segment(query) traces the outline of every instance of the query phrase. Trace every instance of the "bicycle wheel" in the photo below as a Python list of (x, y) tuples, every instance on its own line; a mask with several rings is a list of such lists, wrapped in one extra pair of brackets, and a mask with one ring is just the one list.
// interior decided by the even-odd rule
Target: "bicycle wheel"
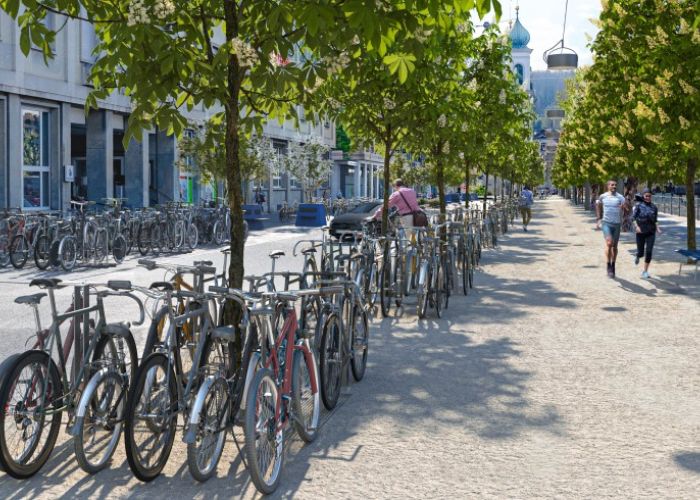
[(0, 415), (0, 464), (5, 472), (15, 478), (22, 479), (30, 477), (40, 470), (48, 459), (55, 445), (61, 421), (62, 411), (56, 409), (62, 407), (62, 388), (57, 367), (44, 351), (28, 351), (18, 357), (4, 378), (0, 390), (0, 408), (4, 408)]
[(68, 272), (72, 271), (75, 266), (77, 255), (77, 247), (75, 237), (71, 235), (67, 235), (61, 241), (58, 250), (58, 257), (61, 267)]
[(128, 384), (121, 375), (114, 371), (98, 372), (91, 378), (77, 408), (77, 415), (74, 431), (74, 445), (77, 462), (84, 471), (93, 474), (105, 468), (108, 464), (115, 451), (121, 435), (125, 407), (127, 396)]
[(121, 229), (121, 234), (124, 238), (126, 243), (126, 250), (125, 255), (126, 255), (130, 254), (133, 247), (134, 239), (132, 235), (132, 233), (128, 226)]
[(10, 262), (16, 269), (20, 269), (24, 267), (29, 255), (29, 243), (24, 234), (18, 234), (13, 237), (10, 244)]
[(127, 253), (127, 244), (126, 240), (122, 234), (117, 234), (114, 239), (112, 243), (112, 254), (114, 259), (116, 263), (121, 263), (124, 259)]
[(106, 229), (98, 229), (96, 235), (95, 239), (94, 254), (94, 259), (95, 263), (100, 263), (105, 260), (109, 252), (108, 241), (108, 233)]
[(184, 221), (178, 219), (173, 226), (172, 231), (173, 236), (172, 241), (173, 251), (180, 251), (183, 249), (185, 242), (185, 228)]
[(392, 273), (391, 270), (391, 258), (385, 258), (380, 273), (380, 281), (379, 286), (380, 296), (380, 300), (382, 315), (385, 318), (389, 316), (391, 307), (392, 298), (392, 294), (391, 292), (394, 285), (391, 278)]
[(127, 459), (131, 470), (138, 479), (145, 482), (155, 479), (163, 470), (169, 457), (175, 437), (177, 418), (177, 392), (175, 376), (166, 356), (157, 352), (149, 356), (139, 368), (129, 395), (125, 423), (125, 444)]
[(45, 234), (40, 235), (35, 244), (34, 255), (34, 260), (36, 265), (38, 269), (44, 270), (48, 268), (51, 262), (50, 257), (51, 242), (50, 238)]
[(284, 456), (284, 429), (278, 420), (277, 415), (281, 413), (279, 392), (272, 371), (268, 369), (262, 369), (257, 371), (248, 389), (244, 424), (245, 446), (245, 453), (251, 478), (259, 492), (266, 494), (274, 492), (279, 483)]
[(321, 394), (324, 405), (328, 410), (332, 410), (337, 404), (339, 398), (342, 380), (342, 353), (341, 336), (342, 332), (339, 317), (335, 314), (331, 314), (327, 318), (323, 328), (323, 333), (321, 338), (319, 367)]
[(469, 285), (469, 275), (470, 271), (469, 260), (466, 253), (465, 249), (461, 249), (459, 256), (459, 263), (461, 278), (462, 289), (464, 296), (468, 295)]
[(430, 270), (430, 266), (426, 266), (423, 278), (419, 278), (420, 281), (417, 288), (417, 314), (420, 319), (424, 319), (427, 315), (427, 311), (430, 298), (430, 286), (432, 277)]
[(370, 265), (368, 274), (368, 278), (366, 281), (365, 298), (372, 309), (374, 307), (379, 297), (380, 283), (380, 276), (377, 261), (373, 260)]
[(4, 236), (0, 236), (0, 267), (6, 267), (9, 262), (10, 264), (9, 241), (8, 236), (2, 235)]
[(151, 225), (141, 224), (138, 231), (137, 240), (137, 245), (139, 252), (142, 256), (146, 256), (150, 252), (152, 244), (151, 235)]
[(352, 338), (352, 360), (351, 367), (353, 376), (356, 381), (361, 381), (365, 374), (368, 354), (369, 326), (369, 321), (366, 310), (356, 304), (353, 317)]
[[(307, 359), (302, 350), (298, 350), (294, 353), (292, 377), (292, 406), (295, 416), (292, 420), (295, 429), (303, 441), (308, 443), (313, 441), (317, 435), (320, 410), (319, 391), (314, 392), (312, 388), (313, 384), (318, 388), (316, 365), (312, 351)], [(316, 379), (312, 385), (312, 377)]]
[(187, 226), (186, 239), (186, 245), (190, 250), (194, 250), (198, 245), (199, 237), (199, 233), (197, 228), (195, 224), (190, 224)]
[(229, 418), (230, 407), (228, 389), (228, 384), (224, 378), (218, 377), (206, 393), (204, 403), (199, 414), (199, 424), (196, 434), (196, 442), (187, 444), (187, 460), (189, 470), (194, 479), (200, 482), (204, 482), (211, 478), (215, 473), (224, 448), (226, 437), (226, 428)]

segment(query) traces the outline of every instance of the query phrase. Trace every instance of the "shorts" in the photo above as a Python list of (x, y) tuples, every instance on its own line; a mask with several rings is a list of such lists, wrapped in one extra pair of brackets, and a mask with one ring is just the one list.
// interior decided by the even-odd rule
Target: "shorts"
[(617, 245), (620, 237), (621, 229), (621, 224), (616, 224), (610, 223), (603, 221), (601, 226), (605, 239), (612, 238), (613, 245)]

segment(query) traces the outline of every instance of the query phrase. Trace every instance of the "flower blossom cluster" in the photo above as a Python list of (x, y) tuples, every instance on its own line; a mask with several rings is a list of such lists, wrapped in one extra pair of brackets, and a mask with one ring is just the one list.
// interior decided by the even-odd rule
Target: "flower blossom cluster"
[(350, 62), (350, 58), (348, 54), (344, 52), (335, 57), (327, 56), (322, 59), (323, 66), (326, 66), (328, 74), (336, 74), (341, 72), (348, 66)]
[(690, 126), (690, 121), (685, 118), (686, 117), (680, 116), (679, 115), (679, 119), (680, 127), (685, 130), (689, 128)]
[(162, 20), (174, 13), (176, 8), (174, 2), (171, 0), (156, 0), (153, 7), (153, 13), (158, 19)]
[(146, 24), (150, 22), (148, 10), (145, 4), (145, 0), (133, 0), (130, 5), (127, 17), (127, 25), (131, 27), (137, 24)]
[(385, 97), (383, 100), (384, 106), (384, 108), (388, 110), (392, 110), (396, 108), (396, 103), (392, 100), (389, 98)]
[(450, 152), (450, 145), (449, 141), (445, 141), (442, 148), (442, 153), (447, 154), (451, 153)]
[(445, 127), (447, 123), (447, 119), (445, 115), (446, 114), (441, 114), (438, 119), (437, 122), (437, 123), (440, 128), (444, 128)]
[(333, 98), (329, 98), (327, 101), (330, 108), (334, 110), (339, 110), (341, 107), (341, 102)]
[(259, 63), (259, 56), (254, 48), (246, 42), (237, 37), (231, 40), (231, 50), (238, 56), (239, 64), (243, 67), (252, 67)]

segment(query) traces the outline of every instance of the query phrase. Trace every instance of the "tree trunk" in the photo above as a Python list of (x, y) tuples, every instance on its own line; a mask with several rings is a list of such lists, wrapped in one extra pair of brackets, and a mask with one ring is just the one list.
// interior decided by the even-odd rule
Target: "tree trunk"
[(465, 160), (465, 196), (466, 194), (465, 201), (465, 209), (469, 209), (470, 180), (470, 164), (468, 160)]
[(686, 208), (687, 216), (687, 246), (688, 250), (694, 251), (697, 249), (696, 242), (696, 229), (695, 208), (694, 187), (694, 183), (698, 165), (698, 158), (693, 158), (688, 160), (686, 174), (686, 192), (687, 204)]
[[(231, 222), (229, 278), (229, 286), (235, 288), (242, 288), (244, 272), (244, 223), (242, 209), (239, 130), (240, 126), (240, 108), (239, 99), (241, 79), (241, 69), (236, 54), (229, 54), (227, 79), (228, 93), (228, 99), (226, 103), (226, 137), (225, 141), (227, 170), (228, 198)], [(235, 2), (224, 2), (226, 22), (226, 37), (227, 41), (234, 39), (238, 33), (237, 7)]]
[(485, 172), (485, 189), (483, 201), (483, 208), (482, 210), (485, 215), (487, 207), (488, 188), (488, 184), (489, 176), (488, 172)]
[(444, 167), (441, 155), (443, 144), (444, 143), (439, 141), (436, 158), (436, 179), (437, 183), (439, 200), (440, 218), (441, 223), (446, 220), (446, 211), (445, 190)]
[[(382, 217), (382, 234), (387, 235), (388, 231), (389, 199), (390, 173), (390, 164), (392, 143), (391, 139), (386, 139), (384, 142), (384, 167), (383, 177), (384, 185)], [(387, 136), (390, 137), (391, 133), (391, 127), (389, 127)]]

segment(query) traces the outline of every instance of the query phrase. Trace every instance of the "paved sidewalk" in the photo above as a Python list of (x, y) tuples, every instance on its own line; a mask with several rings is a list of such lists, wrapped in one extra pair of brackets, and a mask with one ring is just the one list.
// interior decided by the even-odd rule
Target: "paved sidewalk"
[[(499, 249), (484, 251), (483, 270), (475, 275), (476, 290), (468, 297), (452, 297), (445, 318), (417, 321), (412, 314), (374, 322), (367, 376), (325, 424), (317, 441), (302, 448), (297, 442), (287, 459), (278, 497), (321, 498), (588, 498), (612, 497), (697, 498), (700, 490), (700, 381), (700, 297), (690, 278), (673, 280), (678, 265), (671, 261), (652, 264), (653, 281), (642, 281), (623, 243), (616, 281), (606, 278), (601, 233), (593, 230), (593, 218), (563, 200), (553, 198), (536, 202), (529, 233), (516, 229), (501, 240)], [(120, 449), (113, 468), (90, 478), (77, 468), (68, 442), (57, 448), (48, 466), (30, 481), (18, 482), (0, 474), (0, 494), (3, 498), (72, 496), (89, 497), (195, 498), (253, 496), (254, 489), (230, 439), (216, 478), (201, 486), (191, 479), (185, 465), (184, 446), (177, 440), (165, 475), (147, 486), (133, 479)], [(678, 242), (660, 240), (661, 255)]]

